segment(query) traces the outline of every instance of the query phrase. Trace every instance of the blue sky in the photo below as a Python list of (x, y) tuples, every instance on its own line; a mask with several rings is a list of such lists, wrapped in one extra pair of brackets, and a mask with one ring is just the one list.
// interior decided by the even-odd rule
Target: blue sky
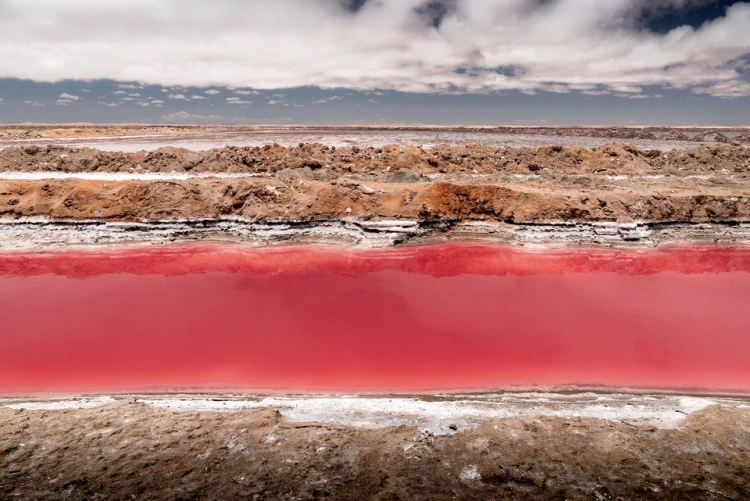
[(30, 0), (0, 1), (0, 122), (189, 123), (416, 123), (439, 124), (707, 124), (750, 125), (750, 2), (708, 0), (280, 0), (276, 2), (141, 0), (122, 2)]

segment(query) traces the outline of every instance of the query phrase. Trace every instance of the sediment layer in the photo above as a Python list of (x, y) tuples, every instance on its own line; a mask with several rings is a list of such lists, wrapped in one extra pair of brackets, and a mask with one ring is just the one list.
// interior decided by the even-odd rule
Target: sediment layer
[(404, 184), (367, 183), (341, 178), (330, 182), (275, 179), (138, 181), (119, 182), (68, 180), (0, 181), (0, 217), (28, 217), (37, 216), (78, 219), (98, 218), (115, 221), (130, 221), (149, 219), (239, 216), (255, 221), (282, 220), (310, 221), (347, 217), (363, 220), (395, 219), (402, 218), (429, 221), (495, 220), (516, 223), (555, 221), (609, 221), (660, 220), (706, 222), (712, 219), (750, 219), (750, 185), (725, 187), (697, 184), (690, 190), (661, 189), (652, 183), (642, 182), (591, 191), (574, 187), (484, 184), (461, 184), (445, 182)]
[[(40, 225), (39, 243), (44, 244), (53, 233), (64, 241), (125, 242), (135, 236), (151, 243), (161, 238), (239, 240), (262, 242), (334, 240), (393, 244), (442, 238), (483, 238), (511, 243), (568, 241), (572, 244), (616, 245), (637, 242), (651, 246), (684, 238), (690, 242), (746, 243), (750, 215), (750, 148), (720, 145), (664, 154), (617, 143), (593, 150), (552, 146), (536, 148), (436, 147), (335, 148), (314, 144), (288, 148), (275, 145), (259, 148), (230, 147), (200, 153), (168, 148), (149, 153), (108, 153), (95, 150), (30, 146), (0, 150), (0, 216), (5, 234), (26, 238), (33, 222)], [(90, 234), (77, 238), (62, 234), (60, 221), (75, 221)], [(2, 246), (24, 248), (27, 244), (17, 239)], [(105, 223), (145, 223), (118, 227)], [(152, 238), (151, 229), (163, 230)]]
[(717, 221), (706, 223), (674, 222), (641, 222), (629, 223), (597, 222), (556, 222), (521, 224), (494, 222), (434, 222), (413, 220), (363, 221), (344, 219), (311, 222), (299, 221), (258, 222), (239, 218), (208, 218), (188, 220), (154, 220), (143, 222), (108, 222), (100, 220), (65, 220), (41, 218), (0, 221), (0, 251), (27, 251), (60, 250), (76, 246), (95, 247), (134, 245), (157, 245), (178, 242), (216, 242), (257, 246), (293, 244), (315, 244), (353, 246), (369, 248), (436, 243), (447, 241), (472, 241), (530, 247), (570, 247), (575, 246), (633, 248), (655, 248), (660, 246), (685, 244), (733, 246), (750, 243), (750, 221)]

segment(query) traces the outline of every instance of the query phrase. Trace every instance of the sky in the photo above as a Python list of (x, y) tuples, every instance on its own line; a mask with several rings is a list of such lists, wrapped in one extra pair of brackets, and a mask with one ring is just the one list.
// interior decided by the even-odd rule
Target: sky
[(388, 123), (463, 124), (686, 125), (703, 124), (750, 125), (750, 0), (113, 0), (0, 0), (0, 123), (37, 122), (267, 124), (369, 124)]

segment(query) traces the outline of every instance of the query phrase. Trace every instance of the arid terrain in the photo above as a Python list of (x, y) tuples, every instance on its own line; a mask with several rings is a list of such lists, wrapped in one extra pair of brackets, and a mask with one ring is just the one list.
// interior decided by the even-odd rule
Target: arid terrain
[(609, 126), (459, 126), (391, 125), (297, 125), (285, 126), (263, 125), (164, 125), (160, 126), (139, 124), (113, 125), (72, 124), (68, 125), (41, 125), (19, 124), (15, 125), (0, 125), (0, 136), (6, 140), (19, 139), (108, 137), (185, 135), (198, 136), (214, 134), (265, 134), (282, 136), (313, 132), (323, 133), (329, 136), (344, 132), (362, 133), (371, 136), (378, 132), (396, 133), (401, 132), (425, 132), (507, 134), (523, 134), (549, 136), (593, 137), (597, 138), (711, 142), (727, 142), (734, 139), (746, 142), (750, 140), (750, 127), (697, 126), (689, 127)]
[[(639, 226), (646, 228), (645, 236), (681, 225), (701, 241), (732, 243), (746, 237), (750, 208), (750, 149), (738, 143), (706, 145), (675, 151), (641, 150), (622, 142), (594, 149), (554, 145), (531, 148), (495, 148), (481, 145), (422, 147), (331, 147), (320, 144), (301, 144), (296, 146), (228, 147), (200, 152), (165, 147), (152, 152), (120, 153), (56, 146), (19, 146), (0, 149), (0, 212), (5, 228), (43, 221), (85, 224), (117, 223), (215, 225), (292, 225), (302, 233), (320, 225), (353, 224), (376, 233), (396, 228), (402, 234), (396, 241), (402, 243), (412, 237), (452, 236), (450, 232), (502, 240), (509, 231), (537, 229), (550, 224), (564, 225), (574, 234), (593, 225), (604, 225), (592, 238), (566, 243), (607, 244), (643, 241)], [(288, 233), (283, 241), (295, 240)], [(12, 247), (10, 239), (2, 247)]]
[(74, 125), (30, 125), (0, 126), (0, 148), (20, 144), (45, 146), (50, 144), (97, 148), (102, 150), (136, 152), (142, 150), (152, 151), (166, 145), (195, 150), (205, 150), (227, 146), (252, 147), (275, 143), (290, 147), (299, 143), (320, 143), (335, 147), (352, 146), (359, 147), (397, 145), (401, 146), (420, 145), (425, 146), (482, 144), (494, 147), (534, 147), (551, 144), (570, 146), (600, 147), (614, 141), (626, 141), (642, 149), (672, 150), (690, 148), (697, 144), (729, 143), (733, 142), (746, 143), (750, 142), (750, 127), (605, 127), (453, 126), (393, 125), (285, 126), (263, 125), (250, 126), (192, 125)]
[[(11, 253), (196, 242), (226, 242), (254, 246), (320, 243), (369, 248), (469, 240), (528, 247), (660, 247), (689, 244), (743, 246), (750, 244), (750, 134), (743, 128), (536, 127), (444, 128), (377, 127), (37, 126), (0, 126), (0, 251)], [(0, 499), (413, 499), (683, 499), (750, 499), (750, 410), (744, 396), (687, 409), (651, 396), (596, 404), (596, 412), (579, 413), (575, 403), (555, 401), (556, 397), (536, 395), (533, 411), (507, 415), (478, 403), (479, 396), (462, 397), (457, 407), (473, 409), (470, 420), (452, 416), (435, 422), (427, 403), (451, 401), (452, 396), (427, 396), (415, 404), (418, 411), (388, 410), (371, 419), (367, 409), (320, 404), (331, 411), (294, 415), (299, 402), (224, 409), (216, 406), (232, 400), (224, 394), (208, 395), (209, 408), (190, 408), (191, 396), (158, 406), (142, 396), (116, 397), (96, 406), (43, 404), (19, 405), (25, 395), (0, 400)], [(658, 403), (661, 421), (630, 417), (651, 412)]]
[(713, 406), (694, 412), (676, 427), (581, 417), (549, 417), (544, 415), (490, 419), (475, 427), (449, 423), (444, 432), (435, 433), (417, 426), (354, 427), (334, 422), (306, 422), (287, 419), (275, 408), (226, 412), (177, 412), (128, 398), (92, 408), (57, 410), (0, 408), (0, 497), (7, 499), (322, 499), (567, 499), (742, 500), (750, 495), (750, 414), (747, 409)]

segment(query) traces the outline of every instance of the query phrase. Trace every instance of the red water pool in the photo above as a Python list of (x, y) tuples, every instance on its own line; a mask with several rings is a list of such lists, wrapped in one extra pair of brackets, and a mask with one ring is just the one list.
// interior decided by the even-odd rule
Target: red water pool
[(497, 389), (515, 386), (588, 385), (614, 387), (750, 391), (750, 248), (677, 249), (642, 251), (575, 250), (561, 251), (522, 251), (502, 247), (454, 244), (368, 251), (312, 247), (255, 250), (231, 246), (162, 248), (103, 252), (0, 255), (0, 389), (1, 393), (205, 389), (394, 392)]

